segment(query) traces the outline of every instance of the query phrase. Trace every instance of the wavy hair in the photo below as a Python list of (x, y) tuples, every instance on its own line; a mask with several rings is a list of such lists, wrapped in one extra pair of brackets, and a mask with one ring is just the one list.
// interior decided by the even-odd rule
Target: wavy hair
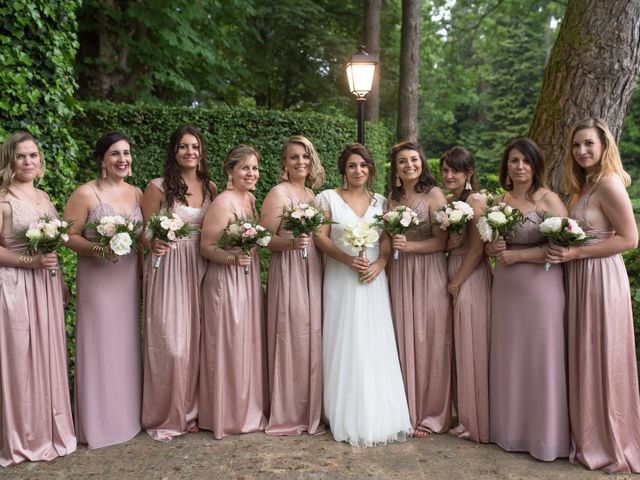
[(7, 192), (15, 175), (14, 165), (16, 158), (16, 151), (17, 145), (26, 141), (33, 141), (37, 147), (41, 162), (40, 179), (44, 175), (45, 165), (45, 159), (39, 146), (33, 135), (26, 131), (17, 131), (10, 135), (8, 139), (4, 142), (0, 148), (0, 193), (4, 194)]
[[(631, 184), (631, 179), (628, 173), (624, 170), (617, 145), (606, 123), (602, 119), (595, 117), (589, 117), (581, 120), (574, 124), (570, 131), (564, 157), (564, 169), (561, 183), (564, 191), (570, 195), (579, 194), (586, 181), (595, 185), (608, 175), (616, 175), (620, 177), (626, 188)], [(598, 170), (588, 174), (574, 159), (572, 150), (574, 138), (578, 131), (591, 128), (596, 129), (603, 148)]]
[(534, 193), (540, 188), (546, 188), (546, 166), (545, 168), (543, 153), (537, 144), (529, 138), (519, 138), (510, 142), (506, 147), (502, 156), (499, 171), (499, 180), (500, 184), (505, 190), (510, 191), (514, 188), (512, 181), (507, 183), (508, 171), (508, 160), (510, 152), (515, 149), (522, 153), (526, 160), (531, 166), (533, 173), (532, 183), (525, 196), (530, 201)]
[(223, 171), (224, 175), (229, 175), (230, 173), (236, 165), (244, 161), (252, 155), (255, 155), (259, 163), (261, 159), (259, 152), (251, 146), (243, 144), (241, 144), (232, 148), (227, 154), (224, 161), (223, 166)]
[(459, 199), (465, 202), (470, 194), (478, 191), (478, 183), (475, 168), (475, 159), (472, 153), (463, 147), (455, 146), (443, 153), (439, 161), (440, 169), (442, 169), (445, 161), (448, 167), (456, 171), (465, 173), (472, 172), (468, 179), (471, 186), (470, 190), (464, 189)]
[(290, 145), (299, 145), (304, 148), (310, 159), (309, 168), (309, 172), (305, 180), (306, 184), (313, 189), (319, 188), (325, 182), (325, 171), (322, 165), (318, 154), (313, 143), (303, 136), (297, 135), (289, 138), (283, 146), (281, 157), (282, 158), (280, 179), (285, 182), (288, 178), (285, 169), (285, 163), (287, 150)]
[(163, 184), (167, 206), (171, 209), (177, 200), (184, 204), (188, 204), (187, 195), (189, 197), (188, 188), (181, 174), (180, 167), (177, 162), (176, 157), (182, 138), (187, 134), (193, 135), (198, 140), (200, 156), (199, 164), (196, 170), (196, 175), (201, 184), (203, 199), (209, 198), (212, 199), (213, 195), (210, 189), (210, 184), (211, 180), (208, 167), (205, 144), (201, 133), (199, 129), (190, 125), (182, 125), (174, 131), (169, 140), (167, 147), (165, 158), (163, 178)]
[(389, 153), (390, 161), (391, 165), (389, 170), (388, 181), (388, 187), (391, 199), (395, 201), (400, 201), (402, 196), (406, 194), (403, 185), (397, 187), (397, 157), (400, 152), (410, 150), (417, 152), (421, 161), (422, 171), (417, 183), (414, 188), (415, 193), (428, 193), (436, 184), (435, 179), (430, 170), (423, 151), (419, 143), (414, 141), (403, 141), (393, 146)]

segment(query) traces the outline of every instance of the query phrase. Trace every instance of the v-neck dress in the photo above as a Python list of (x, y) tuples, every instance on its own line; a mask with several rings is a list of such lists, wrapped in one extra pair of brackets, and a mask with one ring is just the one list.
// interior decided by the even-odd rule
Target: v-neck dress
[[(392, 322), (387, 278), (383, 270), (371, 284), (361, 284), (357, 272), (326, 255), (323, 289), (323, 341), (324, 409), (334, 440), (347, 442), (354, 446), (372, 446), (405, 439), (412, 431)], [(357, 254), (341, 242), (346, 225), (360, 221), (374, 222), (374, 215), (383, 213), (387, 201), (376, 193), (363, 217), (358, 217), (354, 212), (334, 190), (327, 190), (318, 195), (315, 202), (320, 208), (331, 213), (332, 222), (330, 236), (336, 246), (350, 255)], [(372, 248), (367, 249), (367, 256), (371, 262), (379, 257), (379, 245), (377, 241)]]

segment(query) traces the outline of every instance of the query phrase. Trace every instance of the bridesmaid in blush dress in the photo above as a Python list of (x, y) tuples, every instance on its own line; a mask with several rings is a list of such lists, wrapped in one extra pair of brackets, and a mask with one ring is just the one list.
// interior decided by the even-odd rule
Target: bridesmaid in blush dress
[(577, 460), (591, 469), (603, 469), (610, 473), (640, 473), (640, 402), (629, 281), (620, 253), (638, 246), (638, 234), (631, 203), (625, 188), (630, 185), (630, 177), (623, 169), (617, 146), (605, 122), (596, 118), (588, 118), (577, 123), (570, 132), (564, 163), (563, 187), (571, 197), (570, 216), (581, 223), (587, 235), (593, 237), (585, 246), (566, 248), (551, 246), (548, 259), (553, 263), (566, 262), (566, 276), (569, 331), (569, 406), (572, 433), (571, 460)]
[(459, 437), (482, 443), (489, 443), (489, 328), (492, 273), (490, 264), (484, 253), (484, 247), (476, 227), (478, 219), (486, 207), (486, 200), (478, 192), (474, 157), (467, 149), (455, 147), (442, 154), (440, 166), (444, 184), (452, 194), (452, 201), (465, 201), (473, 208), (474, 216), (459, 236), (451, 233), (447, 247), (450, 251), (448, 259), (449, 281), (448, 289), (452, 296), (453, 304), (453, 319), (456, 383), (456, 410), (458, 414), (458, 425), (450, 432)]
[[(239, 144), (228, 153), (223, 166), (228, 178), (227, 189), (215, 198), (204, 218), (200, 247), (202, 255), (209, 261), (202, 287), (203, 308), (199, 400), (199, 427), (212, 431), (215, 438), (221, 440), (225, 435), (265, 431), (269, 406), (264, 317), (264, 308), (258, 251), (247, 256), (238, 249), (224, 249), (216, 246), (226, 227), (240, 219), (255, 219), (257, 215), (253, 190), (259, 177), (259, 153), (251, 147)], [(244, 273), (246, 265), (250, 267), (248, 273)]]
[[(215, 184), (209, 178), (205, 145), (200, 130), (185, 124), (173, 133), (168, 144), (163, 177), (152, 180), (145, 190), (142, 207), (145, 220), (162, 210), (169, 211), (196, 229), (190, 237), (179, 239), (170, 244), (156, 238), (150, 245), (151, 254), (147, 257), (144, 270), (144, 378), (142, 414), (142, 425), (153, 439), (169, 441), (172, 437), (197, 430), (201, 310), (200, 288), (206, 269), (206, 261), (199, 253), (200, 228), (206, 211), (217, 191)], [(156, 267), (159, 258), (161, 263)]]
[(61, 274), (52, 278), (50, 269), (58, 267), (56, 253), (27, 255), (26, 242), (16, 234), (25, 230), (45, 214), (57, 219), (57, 214), (46, 193), (34, 187), (34, 180), (44, 174), (44, 162), (34, 138), (28, 132), (16, 132), (7, 139), (0, 149), (0, 466), (7, 467), (25, 461), (47, 461), (76, 451), (76, 443), (68, 389), (66, 339), (63, 305), (63, 286)]
[(72, 193), (65, 210), (65, 218), (72, 223), (68, 245), (79, 255), (76, 279), (76, 361), (75, 384), (75, 418), (78, 441), (87, 444), (91, 450), (128, 441), (140, 431), (141, 400), (140, 289), (139, 261), (135, 252), (116, 258), (104, 255), (92, 240), (91, 233), (84, 228), (87, 223), (94, 222), (106, 215), (122, 215), (134, 221), (142, 221), (140, 206), (143, 192), (124, 181), (131, 173), (132, 160), (129, 142), (122, 133), (112, 132), (104, 135), (97, 141), (94, 154), (100, 176), (82, 185)]
[(566, 370), (565, 299), (563, 277), (563, 269), (558, 267), (545, 271), (543, 267), (547, 253), (547, 241), (539, 230), (545, 212), (566, 217), (566, 209), (558, 196), (545, 187), (545, 172), (542, 154), (538, 146), (530, 139), (522, 138), (511, 142), (506, 148), (501, 161), (499, 179), (507, 193), (496, 200), (522, 210), (526, 220), (506, 239), (500, 238), (487, 244), (487, 252), (496, 258), (491, 304), (490, 370), (490, 440), (508, 451), (526, 451), (539, 460), (551, 461), (559, 457), (568, 457), (570, 446)]
[[(301, 136), (293, 136), (284, 144), (282, 156), (283, 168), (282, 182), (270, 190), (264, 201), (261, 214), (261, 223), (275, 233), (268, 247), (272, 251), (267, 282), (267, 335), (269, 382), (271, 411), (266, 433), (272, 435), (298, 435), (304, 432), (315, 434), (325, 432), (321, 419), (322, 403), (322, 314), (320, 301), (322, 294), (322, 258), (311, 238), (304, 234), (296, 238), (282, 227), (281, 215), (285, 209), (300, 203), (312, 204), (315, 196), (310, 187), (317, 188), (323, 184), (325, 175), (315, 148), (309, 140)], [(301, 255), (306, 248), (306, 259)]]
[(450, 298), (447, 289), (447, 265), (444, 253), (447, 237), (447, 233), (432, 225), (430, 220), (438, 209), (447, 203), (442, 190), (436, 186), (419, 143), (405, 141), (394, 146), (390, 151), (391, 163), (388, 187), (390, 191), (389, 209), (403, 204), (415, 211), (424, 223), (417, 232), (393, 236), (393, 248), (400, 252), (398, 260), (390, 260), (388, 268), (392, 311), (402, 372), (407, 396), (411, 421), (415, 437), (425, 437), (431, 432), (442, 433), (448, 431), (451, 425), (452, 377), (452, 322)]

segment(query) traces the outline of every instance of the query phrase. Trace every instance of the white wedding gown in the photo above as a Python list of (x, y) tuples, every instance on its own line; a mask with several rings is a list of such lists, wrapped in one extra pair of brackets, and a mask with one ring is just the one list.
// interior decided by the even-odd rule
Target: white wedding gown
[[(396, 345), (391, 315), (387, 278), (384, 271), (370, 284), (360, 284), (357, 272), (326, 255), (323, 289), (323, 358), (324, 380), (324, 412), (335, 440), (347, 442), (354, 446), (367, 447), (405, 439), (412, 431)], [(359, 218), (334, 190), (325, 190), (316, 199), (317, 206), (325, 211), (329, 211), (335, 224), (331, 225), (330, 237), (339, 248), (351, 255), (356, 253), (350, 248), (341, 241), (345, 225), (363, 220), (374, 222), (373, 216), (382, 213), (386, 203), (385, 198), (377, 194), (363, 217)], [(372, 262), (379, 257), (379, 246), (377, 242), (374, 247), (367, 250), (367, 256)]]

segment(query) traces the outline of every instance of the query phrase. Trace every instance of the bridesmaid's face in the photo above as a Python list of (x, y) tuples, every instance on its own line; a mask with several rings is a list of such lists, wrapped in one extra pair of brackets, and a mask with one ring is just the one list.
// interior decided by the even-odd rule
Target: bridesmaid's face
[(132, 160), (129, 143), (125, 140), (120, 140), (110, 146), (104, 155), (102, 161), (106, 171), (107, 177), (117, 177), (124, 178), (128, 175), (132, 162)]
[(361, 187), (366, 186), (370, 173), (369, 167), (363, 156), (356, 154), (351, 154), (347, 160), (345, 168), (345, 174), (349, 187)]
[(396, 175), (403, 181), (418, 180), (422, 172), (422, 162), (419, 153), (414, 150), (402, 150), (396, 154)]
[(254, 189), (259, 177), (259, 171), (258, 160), (255, 155), (251, 154), (246, 160), (237, 163), (233, 168), (231, 175), (232, 175), (234, 188), (243, 191), (250, 191)]
[(303, 146), (295, 143), (292, 143), (287, 146), (285, 153), (284, 167), (290, 180), (295, 181), (304, 181), (309, 173), (311, 158), (309, 154)]
[(33, 181), (37, 177), (42, 175), (42, 162), (39, 150), (36, 144), (31, 140), (27, 140), (16, 145), (15, 156), (13, 167), (15, 177), (18, 181), (25, 182)]
[(601, 160), (604, 147), (600, 138), (598, 129), (594, 128), (578, 130), (574, 135), (572, 146), (572, 155), (575, 161), (583, 168), (588, 171), (599, 168), (599, 164)]
[(533, 181), (533, 167), (527, 158), (518, 149), (514, 148), (508, 153), (507, 166), (508, 174), (514, 184), (518, 183), (525, 184)]
[(448, 165), (446, 161), (442, 162), (441, 172), (442, 176), (444, 185), (449, 191), (456, 193), (463, 191), (466, 183), (467, 178), (470, 174), (453, 168)]
[(183, 135), (178, 146), (175, 158), (177, 163), (181, 170), (188, 170), (197, 169), (201, 158), (200, 149), (200, 144), (197, 137), (189, 133)]

